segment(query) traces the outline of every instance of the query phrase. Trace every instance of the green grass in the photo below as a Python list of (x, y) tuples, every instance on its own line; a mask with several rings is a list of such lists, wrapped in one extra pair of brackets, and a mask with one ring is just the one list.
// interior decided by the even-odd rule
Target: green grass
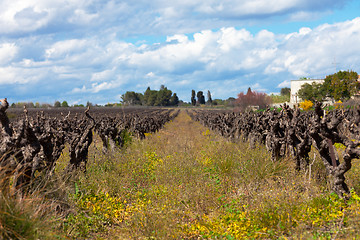
[(289, 102), (290, 100), (290, 95), (276, 95), (272, 94), (270, 96), (273, 104), (274, 103), (280, 103)]

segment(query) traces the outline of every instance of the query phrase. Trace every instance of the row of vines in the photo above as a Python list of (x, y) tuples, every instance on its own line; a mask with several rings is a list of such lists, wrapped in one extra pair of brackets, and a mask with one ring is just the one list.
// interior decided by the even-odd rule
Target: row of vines
[[(232, 139), (239, 139), (250, 142), (250, 146), (255, 147), (256, 144), (264, 144), (271, 155), (273, 161), (278, 161), (285, 157), (291, 157), (296, 163), (296, 169), (300, 171), (308, 169), (310, 158), (309, 153), (314, 147), (320, 156), (328, 174), (332, 177), (332, 189), (341, 197), (346, 199), (349, 195), (349, 189), (345, 181), (345, 173), (351, 169), (353, 159), (360, 159), (360, 107), (353, 109), (346, 109), (336, 110), (328, 112), (324, 110), (321, 103), (317, 102), (314, 111), (303, 112), (298, 109), (293, 109), (286, 105), (283, 106), (281, 111), (267, 109), (265, 112), (258, 112), (238, 113), (222, 111), (200, 110), (193, 110), (188, 112), (192, 119), (200, 122), (207, 127), (225, 137)], [(342, 151), (337, 151), (338, 147)]]
[(2, 99), (0, 103), (0, 164), (1, 176), (6, 176), (0, 183), (2, 184), (1, 189), (5, 190), (10, 188), (20, 190), (20, 192), (27, 191), (36, 177), (40, 175), (48, 179), (53, 173), (57, 161), (65, 150), (68, 149), (70, 160), (64, 171), (70, 173), (77, 171), (86, 171), (86, 166), (89, 148), (93, 141), (93, 134), (96, 133), (102, 140), (104, 152), (123, 146), (125, 137), (130, 134), (141, 139), (145, 137), (145, 133), (157, 132), (165, 123), (170, 121), (176, 117), (178, 113), (173, 110), (161, 109), (129, 109), (120, 111), (115, 114), (113, 111), (109, 115), (102, 111), (79, 110), (74, 114), (70, 112), (66, 115), (60, 112), (51, 111), (43, 112), (31, 112), (25, 108), (22, 114), (16, 116), (10, 120), (7, 115), (8, 104), (7, 99)]

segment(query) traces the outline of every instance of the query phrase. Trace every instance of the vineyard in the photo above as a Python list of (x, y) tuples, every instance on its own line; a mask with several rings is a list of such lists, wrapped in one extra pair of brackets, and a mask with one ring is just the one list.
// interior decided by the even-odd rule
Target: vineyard
[[(121, 147), (124, 142), (123, 138), (126, 132), (130, 132), (141, 139), (145, 137), (145, 133), (150, 133), (158, 131), (164, 124), (177, 116), (178, 112), (174, 114), (170, 117), (172, 110), (160, 110), (156, 109), (139, 112), (132, 110), (117, 116), (107, 116), (98, 111), (94, 117), (89, 114), (89, 109), (84, 111), (84, 116), (79, 117), (77, 112), (74, 116), (70, 116), (70, 112), (65, 116), (57, 116), (56, 112), (51, 113), (56, 117), (44, 116), (44, 112), (37, 113), (36, 116), (30, 117), (26, 108), (24, 111), (24, 117), (11, 123), (7, 117), (5, 111), (8, 107), (7, 99), (1, 100), (1, 132), (2, 138), (0, 143), (1, 147), (1, 167), (5, 169), (5, 179), (9, 180), (11, 176), (14, 176), (13, 182), (13, 187), (26, 191), (26, 188), (35, 177), (36, 173), (44, 171), (46, 176), (51, 176), (57, 161), (60, 157), (66, 145), (69, 145), (69, 152), (70, 160), (66, 168), (66, 172), (71, 172), (81, 169), (81, 171), (86, 172), (86, 166), (89, 148), (93, 141), (93, 131), (98, 134), (102, 141), (104, 151), (117, 146)], [(3, 181), (3, 184), (8, 185), (7, 181)]]
[[(345, 173), (350, 170), (352, 164), (352, 160), (360, 158), (360, 108), (352, 110), (337, 110), (326, 113), (322, 108), (320, 102), (317, 102), (313, 112), (301, 113), (299, 109), (294, 110), (290, 108), (285, 104), (280, 112), (267, 110), (267, 111), (259, 113), (239, 114), (233, 113), (215, 113), (212, 111), (198, 111), (194, 114), (190, 113), (192, 119), (200, 122), (205, 126), (225, 137), (233, 139), (240, 138), (244, 141), (250, 142), (253, 147), (255, 143), (264, 144), (271, 155), (272, 161), (277, 161), (289, 154), (296, 163), (296, 168), (298, 171), (308, 169), (310, 158), (309, 154), (312, 146), (317, 150), (322, 160), (328, 174), (333, 177), (333, 190), (341, 197), (346, 198), (350, 191), (345, 181)], [(335, 145), (341, 145), (344, 149), (339, 157)]]
[(0, 178), (0, 238), (25, 239), (209, 239), (306, 239), (310, 238), (337, 239), (355, 238), (360, 236), (360, 196), (360, 183), (359, 179), (360, 167), (360, 108), (325, 111), (320, 103), (316, 103), (314, 111), (302, 112), (284, 105), (280, 111), (268, 109), (262, 112), (236, 113), (230, 111), (197, 109), (179, 110), (160, 108), (126, 108), (72, 109), (66, 112), (55, 110), (36, 111), (29, 109), (18, 110), (8, 109), (8, 101), (3, 99), (0, 106)]

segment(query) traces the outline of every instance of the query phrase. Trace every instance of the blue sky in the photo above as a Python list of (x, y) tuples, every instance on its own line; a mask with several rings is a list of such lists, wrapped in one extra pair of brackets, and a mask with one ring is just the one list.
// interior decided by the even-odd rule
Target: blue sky
[(74, 0), (70, 1), (56, 0), (1, 0), (0, 8), (0, 98), (7, 97), (10, 102), (27, 101), (52, 103), (56, 100), (67, 100), (70, 104), (91, 102), (101, 104), (120, 101), (121, 94), (130, 91), (144, 92), (148, 86), (156, 90), (163, 84), (176, 93), (184, 101), (190, 101), (191, 90), (211, 91), (213, 99), (233, 97), (250, 87), (254, 90), (269, 93), (278, 93), (282, 87), (289, 87), (290, 80), (302, 77), (322, 78), (339, 70), (353, 70), (359, 72), (360, 60), (360, 1), (350, 0), (279, 0), (275, 1), (261, 0), (154, 0), (150, 1), (140, 0)]

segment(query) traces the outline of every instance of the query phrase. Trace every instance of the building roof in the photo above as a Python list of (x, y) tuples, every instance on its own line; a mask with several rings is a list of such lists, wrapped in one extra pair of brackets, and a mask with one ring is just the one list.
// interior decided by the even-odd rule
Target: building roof
[(292, 81), (313, 81), (311, 82), (318, 81), (322, 81), (325, 79), (299, 79), (295, 80), (289, 80)]

